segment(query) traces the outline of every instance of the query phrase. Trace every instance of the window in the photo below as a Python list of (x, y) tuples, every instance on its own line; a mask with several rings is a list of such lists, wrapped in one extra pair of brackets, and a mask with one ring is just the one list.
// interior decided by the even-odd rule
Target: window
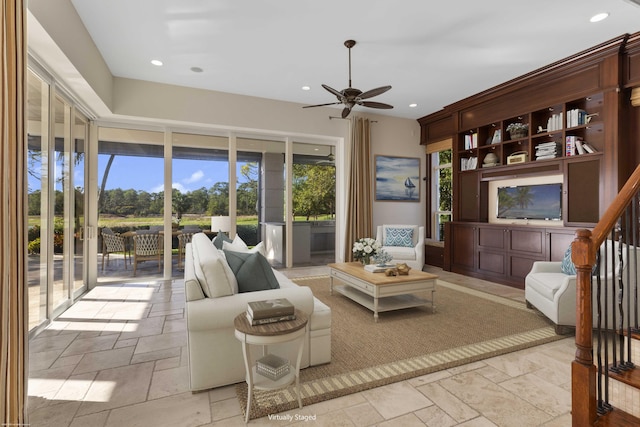
[(452, 149), (442, 150), (431, 154), (431, 163), (432, 167), (431, 174), (432, 191), (431, 192), (432, 198), (431, 203), (432, 209), (433, 227), (431, 235), (433, 240), (440, 241), (444, 241), (444, 223), (451, 221), (452, 215)]

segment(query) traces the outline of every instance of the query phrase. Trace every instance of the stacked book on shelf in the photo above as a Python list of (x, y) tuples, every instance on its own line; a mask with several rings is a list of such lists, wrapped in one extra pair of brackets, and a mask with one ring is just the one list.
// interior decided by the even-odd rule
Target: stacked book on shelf
[(574, 136), (566, 136), (565, 145), (565, 156), (571, 156), (585, 154), (594, 153), (596, 152), (595, 148), (586, 142), (580, 137)]
[(469, 170), (476, 169), (477, 165), (477, 157), (470, 157), (468, 158), (461, 158), (461, 170)]
[(474, 134), (469, 134), (465, 135), (464, 144), (465, 142), (465, 150), (469, 150), (472, 149), (477, 148), (478, 144), (478, 134), (476, 133), (472, 133)]
[(270, 379), (276, 381), (289, 373), (290, 369), (290, 364), (288, 360), (273, 354), (268, 354), (256, 361), (256, 371), (257, 373)]
[(535, 159), (538, 160), (551, 159), (561, 156), (561, 151), (560, 144), (554, 141), (548, 141), (550, 142), (541, 143), (535, 146), (536, 153), (535, 154)]
[(567, 123), (567, 127), (574, 127), (586, 124), (588, 123), (588, 116), (586, 111), (582, 109), (573, 109), (567, 111), (566, 121)]
[(561, 111), (560, 113), (554, 114), (548, 119), (547, 126), (547, 132), (558, 131), (556, 130), (561, 130), (563, 126), (563, 114)]
[(251, 325), (261, 325), (284, 321), (295, 320), (295, 307), (285, 298), (281, 298), (279, 299), (274, 299), (249, 302), (247, 308), (246, 316)]

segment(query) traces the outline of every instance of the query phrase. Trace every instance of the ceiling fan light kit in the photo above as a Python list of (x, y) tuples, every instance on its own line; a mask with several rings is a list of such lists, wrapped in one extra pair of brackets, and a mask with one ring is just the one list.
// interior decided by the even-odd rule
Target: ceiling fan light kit
[(344, 104), (341, 117), (346, 118), (350, 113), (352, 109), (355, 105), (360, 105), (366, 107), (380, 109), (391, 109), (394, 107), (384, 103), (365, 100), (384, 93), (391, 89), (391, 86), (384, 86), (372, 89), (368, 91), (364, 92), (358, 89), (352, 87), (351, 72), (351, 48), (357, 43), (353, 40), (345, 40), (344, 45), (348, 48), (349, 70), (349, 86), (341, 91), (334, 89), (328, 85), (322, 84), (324, 89), (336, 96), (339, 102), (334, 102), (307, 106), (302, 107), (307, 108), (332, 105)]

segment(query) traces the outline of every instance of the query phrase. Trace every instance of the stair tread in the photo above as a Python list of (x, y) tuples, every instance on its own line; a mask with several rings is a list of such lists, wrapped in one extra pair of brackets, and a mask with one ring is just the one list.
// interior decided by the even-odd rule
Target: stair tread
[(594, 425), (600, 427), (621, 427), (636, 426), (640, 425), (640, 418), (638, 418), (621, 410), (614, 408), (612, 411), (598, 418)]
[(618, 373), (609, 371), (609, 377), (616, 380), (624, 383), (628, 385), (636, 388), (640, 388), (640, 369), (636, 366), (635, 368)]

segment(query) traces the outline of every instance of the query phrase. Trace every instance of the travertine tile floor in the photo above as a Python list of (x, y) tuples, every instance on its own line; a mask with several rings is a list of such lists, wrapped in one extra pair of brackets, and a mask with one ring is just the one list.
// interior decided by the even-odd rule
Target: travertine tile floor
[[(233, 386), (192, 394), (188, 389), (186, 342), (184, 312), (184, 294), (181, 281), (151, 282), (138, 281), (96, 287), (30, 342), (29, 409), (31, 426), (89, 426), (93, 427), (160, 426), (229, 426), (244, 424)], [(572, 336), (556, 342), (305, 407), (299, 410), (251, 421), (251, 425), (390, 426), (570, 426), (570, 366), (575, 350)], [(444, 279), (519, 300), (523, 299), (523, 291), (429, 268)], [(326, 266), (285, 270), (289, 278), (327, 273)]]

